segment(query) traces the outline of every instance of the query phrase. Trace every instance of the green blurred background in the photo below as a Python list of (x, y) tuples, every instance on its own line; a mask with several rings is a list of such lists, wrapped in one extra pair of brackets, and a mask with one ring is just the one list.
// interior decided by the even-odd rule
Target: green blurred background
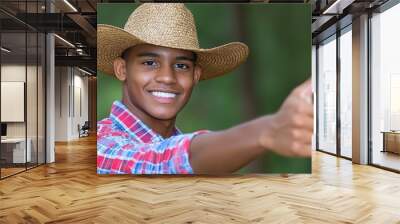
[[(275, 112), (293, 88), (311, 76), (311, 6), (306, 4), (217, 4), (192, 3), (185, 5), (193, 12), (195, 19), (201, 48), (209, 48), (233, 41), (241, 41), (247, 44), (251, 50), (248, 60), (235, 71), (224, 76), (199, 83), (195, 88), (190, 101), (177, 117), (177, 126), (184, 132), (190, 132), (201, 129), (216, 130), (225, 129), (259, 116)], [(311, 173), (311, 159), (282, 157), (273, 153), (268, 153), (240, 171), (238, 173)], [(121, 83), (111, 76), (98, 72), (97, 115), (98, 120), (107, 117), (113, 100), (121, 98)], [(97, 5), (98, 24), (109, 24), (122, 27), (130, 14), (139, 4), (130, 3), (103, 3)]]

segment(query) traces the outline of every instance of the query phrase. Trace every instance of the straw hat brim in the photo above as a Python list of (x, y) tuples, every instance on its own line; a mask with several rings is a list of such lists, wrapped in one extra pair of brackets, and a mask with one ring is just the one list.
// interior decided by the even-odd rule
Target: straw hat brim
[(182, 48), (173, 44), (148, 42), (149, 41), (142, 40), (134, 35), (118, 27), (105, 24), (99, 24), (97, 28), (97, 66), (99, 70), (111, 75), (114, 74), (113, 65), (113, 61), (117, 58), (121, 56), (122, 52), (130, 47), (141, 44), (148, 44), (179, 49), (188, 50), (197, 53), (197, 59), (196, 63), (202, 68), (202, 74), (200, 80), (204, 80), (216, 77), (228, 73), (236, 68), (246, 60), (249, 53), (249, 49), (244, 43), (238, 42), (234, 42), (208, 49), (192, 49)]

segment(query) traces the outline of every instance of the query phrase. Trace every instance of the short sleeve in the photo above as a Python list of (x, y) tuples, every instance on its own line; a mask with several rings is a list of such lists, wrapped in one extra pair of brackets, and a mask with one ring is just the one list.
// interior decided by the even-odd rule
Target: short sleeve
[(98, 139), (98, 145), (97, 170), (99, 174), (192, 174), (193, 172), (189, 159), (189, 153), (190, 145), (194, 137), (198, 135), (210, 132), (209, 130), (201, 130), (192, 133), (176, 135), (157, 142), (149, 143), (138, 143), (130, 140), (129, 138), (112, 136), (113, 137), (103, 137)]

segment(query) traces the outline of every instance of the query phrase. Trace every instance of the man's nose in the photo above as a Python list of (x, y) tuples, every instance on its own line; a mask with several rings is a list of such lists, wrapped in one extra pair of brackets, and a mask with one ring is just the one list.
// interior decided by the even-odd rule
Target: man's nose
[(156, 81), (159, 82), (161, 82), (167, 84), (172, 84), (176, 83), (176, 75), (174, 70), (171, 66), (167, 65), (163, 65), (159, 71), (156, 77)]

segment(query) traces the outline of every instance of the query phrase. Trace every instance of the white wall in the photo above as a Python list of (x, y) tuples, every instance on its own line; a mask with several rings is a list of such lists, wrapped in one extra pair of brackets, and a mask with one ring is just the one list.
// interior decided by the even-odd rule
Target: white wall
[(55, 70), (55, 127), (55, 141), (68, 141), (68, 115), (69, 117), (68, 110), (68, 99), (69, 101), (68, 90), (69, 83), (68, 68), (66, 67), (56, 67)]
[[(27, 65), (29, 66), (14, 64), (5, 64), (1, 66), (1, 81), (11, 81), (26, 82), (25, 78), (26, 74), (26, 68), (28, 73), (29, 74), (36, 73), (36, 67)], [(25, 137), (25, 130), (26, 122), (7, 122), (7, 137)], [(29, 106), (33, 107), (33, 105), (36, 109), (36, 88), (27, 88), (27, 103), (30, 104), (33, 102), (35, 103)], [(36, 114), (31, 113), (27, 113), (28, 123), (29, 121), (28, 128), (34, 128), (36, 131)], [(29, 80), (29, 85), (32, 85), (36, 86), (36, 80)], [(1, 108), (1, 110), (7, 110), (7, 108)], [(35, 124), (30, 124), (33, 120)], [(28, 137), (30, 132), (28, 129)]]
[[(24, 102), (20, 112), (25, 113), (27, 117), (26, 121), (18, 122), (7, 122), (7, 137), (12, 138), (25, 138), (25, 134), (29, 140), (31, 151), (32, 161), (36, 163), (36, 158), (39, 158), (39, 163), (44, 163), (44, 133), (45, 135), (44, 126), (45, 123), (44, 118), (44, 92), (43, 85), (44, 87), (42, 68), (41, 66), (36, 66), (29, 65), (27, 66), (19, 64), (3, 64), (1, 67), (1, 81), (20, 82), (26, 83), (26, 107)], [(13, 108), (7, 107), (2, 107), (1, 110), (10, 113)], [(22, 95), (24, 94), (24, 90), (20, 90)], [(36, 153), (40, 153), (38, 157)], [(7, 96), (2, 95), (2, 98)], [(25, 80), (26, 76), (28, 80)]]
[[(75, 138), (78, 137), (78, 124), (83, 125), (85, 121), (88, 121), (88, 80), (87, 76), (83, 77), (81, 72), (80, 71), (75, 69), (74, 81), (73, 86), (74, 84), (74, 90), (72, 98), (74, 99), (74, 103), (73, 114), (71, 135), (75, 137)], [(75, 73), (79, 71), (78, 75)]]
[[(78, 124), (82, 126), (88, 119), (88, 78), (81, 72), (78, 69), (70, 67), (56, 67), (56, 76), (55, 107), (55, 112), (56, 128), (55, 141), (69, 141), (78, 138)], [(79, 106), (81, 106), (81, 114), (80, 110)]]

